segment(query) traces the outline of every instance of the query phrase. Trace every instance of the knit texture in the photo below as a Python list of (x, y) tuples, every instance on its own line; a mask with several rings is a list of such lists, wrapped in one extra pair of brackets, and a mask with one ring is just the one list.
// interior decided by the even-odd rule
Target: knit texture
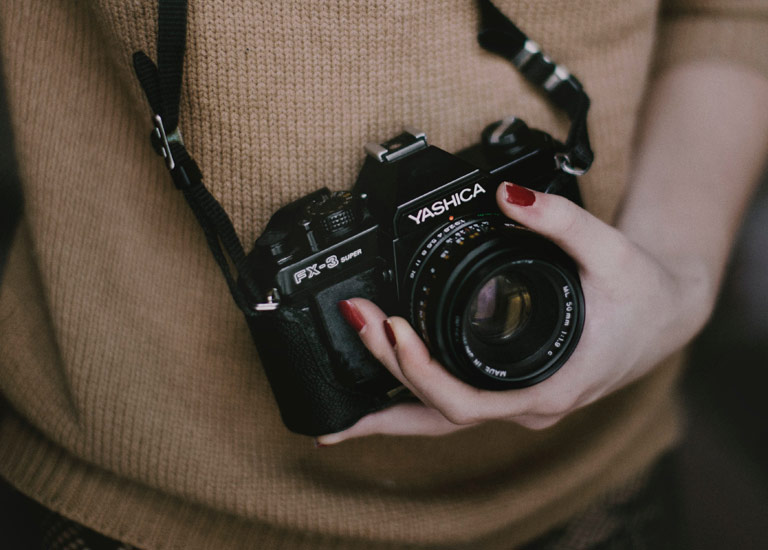
[[(492, 423), (441, 438), (371, 437), (320, 450), (283, 427), (245, 324), (234, 304), (193, 216), (149, 145), (150, 111), (130, 69), (131, 53), (142, 49), (155, 59), (156, 2), (4, 0), (0, 5), (0, 43), (26, 207), (0, 289), (0, 390), (8, 404), (0, 419), (0, 475), (45, 506), (108, 535), (145, 549), (200, 548), (511, 548), (537, 536), (644, 469), (675, 441), (679, 425), (673, 390), (681, 359), (676, 356), (639, 382), (572, 415), (551, 429), (534, 433), (513, 424)], [(362, 143), (388, 139), (408, 124), (425, 130), (431, 142), (451, 152), (477, 142), (483, 126), (510, 113), (563, 139), (569, 123), (506, 62), (481, 50), (475, 39), (477, 16), (474, 2), (391, 0), (385, 2), (201, 0), (191, 2), (180, 123), (187, 148), (201, 166), (207, 185), (229, 213), (247, 249), (276, 208), (322, 186), (349, 189), (363, 160)], [(593, 101), (589, 124), (597, 161), (581, 185), (587, 208), (604, 220), (612, 220), (623, 193), (636, 118), (654, 59), (662, 66), (699, 57), (722, 57), (767, 72), (766, 2), (682, 1), (661, 24), (663, 42), (655, 41), (659, 7), (654, 0), (584, 0), (509, 0), (497, 3), (512, 20), (583, 81)]]

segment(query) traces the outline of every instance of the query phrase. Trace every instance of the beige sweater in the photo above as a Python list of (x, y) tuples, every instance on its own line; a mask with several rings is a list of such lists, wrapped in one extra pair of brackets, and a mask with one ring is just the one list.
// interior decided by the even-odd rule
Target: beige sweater
[[(0, 419), (0, 474), (25, 493), (53, 509), (109, 535), (145, 548), (225, 549), (234, 548), (513, 548), (580, 510), (596, 497), (641, 471), (676, 440), (678, 424), (673, 388), (680, 360), (672, 359), (645, 379), (573, 415), (551, 429), (535, 432), (510, 424), (493, 423), (441, 438), (371, 437), (320, 450), (283, 427), (243, 319), (232, 300), (191, 213), (148, 143), (150, 112), (130, 68), (130, 55), (141, 48), (155, 57), (156, 9), (154, 0), (3, 0), (0, 4), (0, 41), (26, 207), (0, 289), (0, 390), (8, 403)], [(203, 169), (206, 183), (230, 213), (244, 243), (251, 243), (276, 208), (321, 186), (348, 189), (363, 160), (362, 143), (390, 138), (408, 123), (425, 130), (433, 143), (451, 152), (475, 142), (485, 124), (511, 113), (562, 138), (568, 124), (512, 67), (476, 45), (476, 7), (470, 0), (306, 1), (192, 0), (180, 125), (188, 148)], [(660, 67), (698, 57), (724, 57), (768, 74), (768, 7), (765, 0), (679, 0), (662, 12), (656, 0), (504, 0), (497, 4), (526, 32), (581, 79), (594, 102), (589, 124), (598, 161), (581, 183), (588, 209), (611, 221), (623, 192), (636, 117), (654, 60)]]

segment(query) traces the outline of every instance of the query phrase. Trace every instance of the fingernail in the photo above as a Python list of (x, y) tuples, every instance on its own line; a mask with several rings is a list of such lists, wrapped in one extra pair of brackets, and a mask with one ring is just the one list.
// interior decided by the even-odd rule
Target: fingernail
[(322, 448), (330, 446), (319, 442), (318, 439), (315, 438), (313, 441), (315, 449), (316, 448)]
[(383, 323), (384, 327), (385, 333), (389, 342), (394, 349), (397, 344), (396, 337), (389, 321), (385, 319)]
[(505, 183), (506, 201), (511, 204), (521, 206), (531, 206), (535, 201), (535, 194), (527, 188), (510, 183)]
[(345, 320), (355, 331), (359, 332), (364, 328), (366, 324), (365, 320), (358, 309), (354, 305), (353, 303), (347, 300), (344, 300), (337, 303), (337, 306), (341, 314)]

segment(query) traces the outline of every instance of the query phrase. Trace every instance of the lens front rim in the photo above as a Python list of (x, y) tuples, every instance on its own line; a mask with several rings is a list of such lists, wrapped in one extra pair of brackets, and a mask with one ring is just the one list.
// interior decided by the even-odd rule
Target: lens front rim
[[(519, 260), (501, 252), (487, 261), (489, 272), (483, 273), (483, 266), (479, 266), (467, 276), (451, 295), (443, 316), (437, 318), (444, 319), (443, 326), (437, 331), (448, 336), (442, 341), (462, 370), (473, 372), (472, 383), (488, 389), (505, 389), (529, 386), (541, 381), (550, 376), (559, 369), (573, 350), (579, 329), (578, 312), (583, 313), (583, 307), (579, 307), (573, 299), (580, 292), (564, 271), (554, 264), (540, 259)], [(468, 298), (476, 287), (503, 270), (528, 273), (541, 278), (539, 285), (542, 289), (534, 299), (547, 301), (536, 305), (538, 322), (534, 321), (509, 344), (496, 348), (486, 345), (478, 339), (472, 337), (466, 314)]]
[[(412, 289), (411, 320), (427, 343), (433, 355), (452, 373), (466, 382), (483, 389), (500, 390), (530, 386), (553, 375), (571, 355), (580, 337), (584, 321), (584, 299), (575, 265), (563, 251), (542, 237), (502, 219), (489, 216), (459, 224), (455, 222), (442, 230), (440, 239), (431, 239), (418, 269)], [(477, 344), (470, 345), (467, 338), (467, 312), (473, 295), (481, 285), (497, 274), (510, 269), (534, 272), (547, 279), (551, 287), (558, 290), (556, 321), (551, 335), (537, 352), (514, 364), (488, 362), (486, 353), (477, 354)], [(463, 238), (466, 247), (457, 246), (458, 240)]]

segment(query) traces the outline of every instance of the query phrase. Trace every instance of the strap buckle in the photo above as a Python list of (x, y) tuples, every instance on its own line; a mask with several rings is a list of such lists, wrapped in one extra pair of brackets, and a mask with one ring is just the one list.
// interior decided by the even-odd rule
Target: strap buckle
[(541, 46), (532, 40), (528, 39), (523, 43), (523, 48), (519, 50), (512, 60), (512, 62), (518, 70), (523, 70), (533, 56), (542, 53)]
[[(196, 162), (187, 154), (178, 126), (169, 136), (166, 132), (161, 115), (154, 114), (152, 119), (155, 127), (151, 134), (151, 142), (156, 152), (163, 157), (176, 187), (183, 190), (201, 183), (202, 175)], [(173, 153), (175, 147), (176, 157)]]
[(166, 133), (161, 115), (155, 114), (152, 119), (155, 130), (152, 133), (152, 142), (156, 150), (165, 160), (166, 165), (169, 171), (173, 171), (176, 167), (176, 163), (172, 154), (170, 144), (174, 142), (183, 145), (183, 141), (178, 127), (169, 136)]
[(552, 73), (542, 85), (545, 90), (549, 93), (553, 93), (561, 84), (567, 82), (572, 85), (573, 80), (574, 80), (569, 71), (564, 66), (556, 64)]
[(548, 57), (537, 43), (528, 39), (511, 61), (523, 75), (535, 84), (542, 87), (549, 95), (553, 94), (561, 84), (566, 83), (578, 93), (581, 89), (581, 85), (563, 65), (557, 64)]

